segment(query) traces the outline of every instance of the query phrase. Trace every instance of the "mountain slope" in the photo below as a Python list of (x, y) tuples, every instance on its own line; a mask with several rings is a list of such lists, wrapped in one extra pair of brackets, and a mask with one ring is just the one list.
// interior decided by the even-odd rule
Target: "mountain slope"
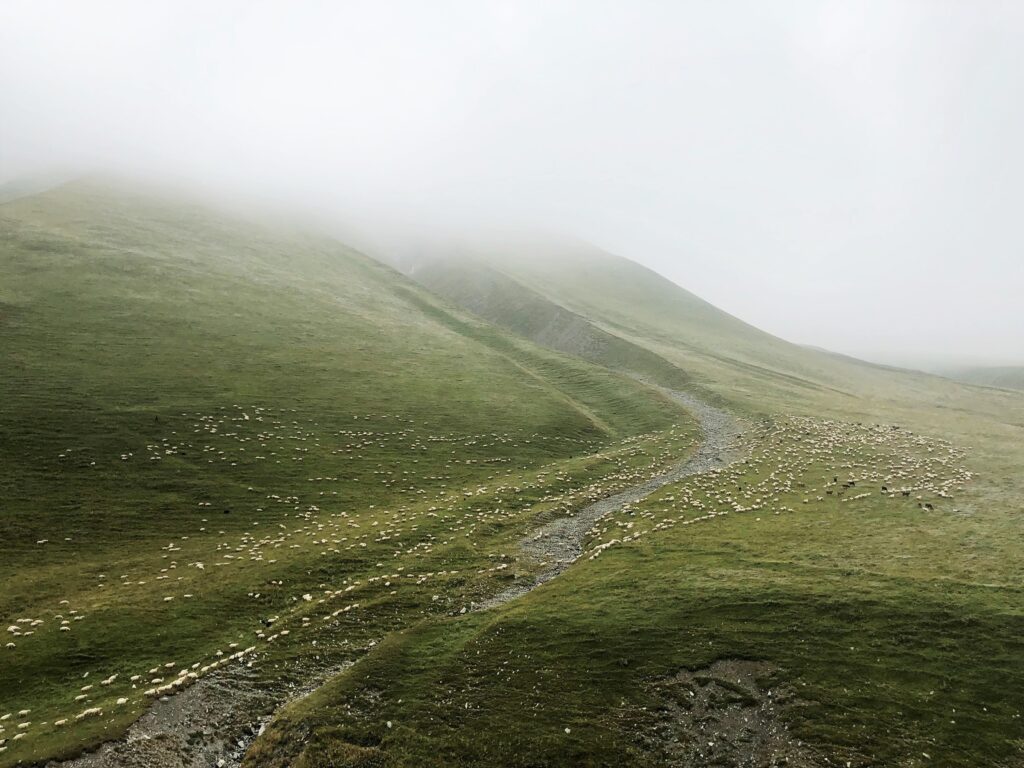
[(684, 386), (688, 381), (684, 371), (646, 349), (601, 329), (582, 316), (569, 311), (487, 265), (468, 261), (433, 261), (414, 273), (415, 279), (433, 291), (491, 323), (527, 338), (541, 346), (574, 355), (614, 370), (628, 371), (670, 387)]
[(378, 652), (279, 714), (246, 756), (246, 766), (564, 765), (591, 764), (678, 766), (724, 764), (1017, 766), (1021, 758), (1024, 675), (1014, 660), (1023, 651), (1019, 599), (1021, 478), (1024, 474), (1024, 397), (797, 347), (749, 328), (636, 265), (613, 257), (565, 258), (490, 248), (418, 267), (413, 276), (472, 312), (531, 339), (633, 374), (644, 359), (608, 353), (618, 349), (647, 349), (752, 418), (740, 461), (611, 512), (589, 531), (584, 557), (551, 583), (493, 611), (426, 622), (390, 639)]
[[(236, 758), (241, 739), (248, 766), (675, 765), (762, 763), (1017, 767), (1024, 741), (1024, 629), (1020, 608), (1024, 395), (866, 364), (789, 344), (750, 327), (628, 260), (564, 245), (485, 250), (482, 264), (454, 258), (416, 275), (436, 293), (334, 241), (116, 184), (79, 183), (0, 205), (0, 495), (0, 621), (8, 638), (0, 652), (1, 766), (38, 763), (116, 738), (141, 714), (149, 713), (139, 737), (115, 743), (82, 765), (208, 765)], [(642, 488), (689, 457), (699, 436), (691, 417), (633, 376), (683, 385), (739, 412), (746, 433), (725, 452), (737, 461), (674, 481), (609, 512), (580, 535), (584, 555), (535, 590), (532, 579), (550, 566), (541, 530), (623, 490)], [(485, 611), (473, 608), (510, 591), (524, 596)]]
[[(1000, 398), (984, 396), (933, 374), (883, 367), (788, 342), (749, 326), (641, 265), (583, 243), (538, 238), (519, 240), (510, 237), (507, 243), (465, 245), (436, 251), (413, 271), (413, 276), (476, 314), (536, 340), (536, 317), (560, 319), (544, 332), (554, 339), (561, 333), (572, 341), (580, 335), (563, 330), (584, 320), (589, 327), (585, 338), (614, 336), (614, 344), (644, 350), (684, 372), (689, 384), (746, 412), (761, 414), (782, 410), (816, 416), (826, 413), (853, 419), (912, 418), (922, 426), (949, 427), (945, 419), (934, 420), (918, 406), (923, 399), (955, 411), (965, 396), (989, 418), (998, 419), (1006, 406)], [(622, 355), (606, 356), (601, 363), (639, 374), (636, 354), (627, 361)], [(586, 344), (569, 344), (558, 348), (587, 358)], [(479, 290), (481, 269), (488, 269), (487, 290)], [(965, 419), (962, 430), (971, 433), (970, 419)], [(808, 322), (813, 322), (814, 307), (808, 307)]]
[(1000, 367), (979, 367), (959, 369), (944, 372), (948, 377), (970, 384), (1011, 389), (1024, 389), (1024, 367), (1016, 366), (1004, 366)]
[[(302, 595), (371, 584), (382, 566), (468, 573), (432, 588), (453, 600), (490, 588), (485, 568), (502, 540), (561, 499), (562, 485), (589, 483), (654, 459), (638, 449), (655, 444), (685, 452), (692, 434), (645, 438), (689, 419), (661, 393), (580, 360), (549, 352), (459, 313), (401, 275), (331, 240), (229, 216), (204, 206), (116, 182), (78, 182), (0, 205), (0, 488), (4, 503), (0, 523), (0, 615), (10, 643), (0, 654), (0, 714), (25, 709), (34, 713), (18, 741), (0, 744), (0, 766), (67, 753), (115, 735), (149, 706), (154, 690), (211, 666), (227, 648), (262, 647), (272, 617), (295, 617), (294, 638), (302, 635), (296, 607), (307, 605)], [(342, 662), (388, 628), (433, 610), (429, 585), (402, 591), (410, 610), (398, 613), (386, 593), (372, 598), (335, 658), (323, 643), (315, 658), (280, 638), (265, 653), (287, 656), (287, 665), (268, 664), (268, 690), (273, 669)], [(96, 689), (79, 692), (88, 674)]]
[[(0, 299), (4, 308), (6, 345), (29, 387), (33, 379), (55, 378), (93, 398), (113, 398), (124, 388), (173, 391), (178, 398), (233, 395), (228, 387), (256, 388), (268, 395), (290, 394), (297, 381), (323, 398), (344, 390), (346, 409), (395, 400), (407, 409), (475, 423), (485, 411), (501, 427), (506, 410), (502, 392), (515, 392), (514, 378), (530, 389), (536, 387), (501, 354), (418, 313), (410, 300), (433, 301), (400, 275), (334, 242), (221, 217), (194, 205), (170, 205), (158, 198), (137, 200), (114, 191), (71, 185), (50, 194), (8, 204), (2, 209), (5, 247)], [(499, 387), (468, 391), (459, 407), (445, 406), (448, 384), (430, 368), (435, 363), (467, 377), (505, 377)], [(134, 363), (128, 376), (120, 364), (129, 355)], [(389, 354), (381, 357), (379, 344), (386, 342)], [(325, 351), (344, 352), (344, 357), (323, 355)], [(409, 398), (406, 383), (419, 397)]]

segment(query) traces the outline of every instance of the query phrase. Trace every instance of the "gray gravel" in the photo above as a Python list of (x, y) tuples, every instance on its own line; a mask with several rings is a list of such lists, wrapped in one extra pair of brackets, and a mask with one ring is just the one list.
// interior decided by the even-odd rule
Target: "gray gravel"
[(305, 696), (351, 664), (308, 668), (300, 677), (305, 680), (301, 685), (259, 677), (244, 665), (225, 668), (201, 680), (181, 693), (158, 700), (129, 729), (125, 737), (105, 743), (96, 750), (69, 761), (46, 763), (48, 768), (237, 768), (249, 746), (278, 709)]
[(738, 422), (726, 411), (713, 407), (691, 394), (672, 390), (664, 390), (670, 397), (684, 406), (698, 419), (704, 437), (695, 454), (687, 460), (665, 473), (587, 506), (574, 515), (558, 519), (546, 525), (533, 535), (523, 540), (521, 547), (525, 555), (542, 564), (542, 570), (531, 580), (516, 584), (488, 599), (474, 604), (473, 610), (486, 610), (518, 598), (560, 574), (581, 556), (584, 539), (595, 523), (607, 514), (625, 505), (637, 502), (663, 486), (689, 476), (725, 466), (736, 458), (736, 440), (743, 432)]
[(764, 662), (736, 659), (722, 659), (705, 668), (692, 671), (684, 669), (671, 676), (654, 681), (647, 689), (659, 704), (636, 713), (641, 725), (632, 732), (646, 756), (645, 764), (655, 768), (703, 768), (707, 766), (732, 766), (736, 768), (764, 768), (768, 766), (784, 766), (788, 768), (820, 768), (831, 765), (861, 766), (865, 763), (851, 755), (830, 761), (790, 732), (789, 717), (801, 703), (792, 687), (780, 678), (777, 669)]

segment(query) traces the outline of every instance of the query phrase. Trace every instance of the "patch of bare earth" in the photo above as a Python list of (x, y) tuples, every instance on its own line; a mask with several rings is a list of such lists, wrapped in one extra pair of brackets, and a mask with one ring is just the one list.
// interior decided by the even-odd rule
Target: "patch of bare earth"
[(767, 663), (741, 660), (720, 660), (708, 667), (694, 671), (685, 670), (652, 683), (649, 690), (658, 702), (638, 734), (641, 750), (650, 756), (652, 765), (678, 766), (682, 768), (702, 768), (706, 766), (728, 766), (732, 768), (815, 768), (849, 764), (844, 760), (825, 757), (790, 733), (784, 714), (799, 703), (792, 689), (777, 682), (773, 667)]
[(307, 695), (325, 680), (347, 668), (346, 664), (297, 670), (295, 676), (306, 681), (298, 683), (259, 677), (245, 666), (223, 670), (202, 680), (178, 695), (160, 699), (132, 725), (125, 737), (105, 743), (95, 751), (65, 762), (50, 762), (48, 768), (229, 768), (240, 765), (243, 755), (275, 711), (284, 705)]

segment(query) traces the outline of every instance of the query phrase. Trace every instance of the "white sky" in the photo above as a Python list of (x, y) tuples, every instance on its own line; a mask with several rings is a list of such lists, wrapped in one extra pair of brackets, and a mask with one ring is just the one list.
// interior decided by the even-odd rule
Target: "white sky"
[(0, 0), (0, 181), (59, 168), (101, 168), (169, 174), (336, 211), (342, 219), (368, 215), (437, 221), (456, 227), (517, 221), (558, 229), (644, 263), (728, 311), (782, 337), (886, 362), (1024, 362), (1024, 2), (972, 1), (780, 2), (585, 0), (574, 2), (369, 2), (63, 2)]

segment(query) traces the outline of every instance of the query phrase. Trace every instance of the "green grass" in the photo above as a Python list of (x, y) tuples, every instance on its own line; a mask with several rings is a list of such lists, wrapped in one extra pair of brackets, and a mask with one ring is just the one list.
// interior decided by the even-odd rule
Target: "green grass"
[[(692, 388), (765, 426), (752, 447), (760, 462), (665, 489), (628, 511), (607, 517), (593, 534), (592, 547), (628, 537), (520, 600), (482, 616), (436, 619), (409, 629), (307, 700), (286, 710), (249, 756), (249, 765), (652, 765), (668, 759), (647, 740), (663, 707), (651, 687), (682, 668), (700, 669), (722, 658), (769, 661), (779, 684), (794, 687), (800, 699), (784, 715), (793, 732), (822, 760), (857, 765), (1018, 765), (1024, 743), (1024, 674), (1021, 670), (1020, 506), (1024, 465), (1024, 398), (1011, 393), (959, 385), (934, 376), (880, 367), (787, 344), (747, 327), (630, 262), (590, 251), (517, 259), (506, 253), (489, 265), (511, 281), (449, 263), (417, 276), (470, 310), (538, 342), (595, 359), (589, 341), (603, 332), (681, 367)], [(913, 494), (883, 495), (876, 477), (866, 498), (841, 501), (821, 485), (832, 477), (872, 471), (895, 475)], [(732, 509), (719, 498), (768, 480), (788, 485), (756, 510), (682, 524), (711, 510)], [(607, 355), (599, 361), (612, 368), (650, 376), (642, 358)], [(938, 496), (930, 474), (955, 480), (954, 501)], [(546, 321), (575, 328), (571, 344), (549, 332)], [(859, 424), (902, 424), (874, 440)], [(789, 425), (783, 443), (768, 434), (779, 424)], [(824, 440), (820, 447), (807, 444), (806, 431)], [(937, 508), (923, 512), (917, 494)], [(791, 416), (816, 416), (810, 423), (789, 420)]]
[[(2, 722), (0, 767), (71, 754), (118, 734), (147, 707), (149, 680), (254, 644), (255, 673), (269, 685), (348, 662), (359, 662), (277, 717), (246, 758), (249, 765), (657, 765), (667, 760), (651, 737), (666, 709), (656, 686), (669, 675), (735, 657), (768, 662), (774, 684), (799, 693), (781, 717), (816, 756), (854, 765), (1019, 766), (1024, 745), (1020, 525), (1024, 455), (1024, 395), (864, 364), (791, 345), (742, 324), (635, 264), (586, 250), (490, 264), (495, 274), (446, 277), (445, 294), (496, 325), (461, 311), (387, 268), (329, 240), (227, 216), (198, 206), (94, 183), (74, 185), (0, 206), (0, 554), (0, 623), (42, 619), (6, 636), (16, 648), (0, 648), (0, 713), (33, 710)], [(625, 373), (690, 388), (747, 418), (750, 459), (724, 472), (689, 478), (599, 522), (584, 557), (558, 578), (498, 610), (459, 613), (535, 569), (517, 550), (524, 533), (675, 463), (695, 445), (695, 423), (667, 399)], [(841, 494), (832, 477), (859, 481)], [(104, 714), (74, 720), (87, 705)]]
[[(660, 706), (649, 684), (682, 668), (700, 669), (721, 658), (767, 660), (800, 698), (785, 714), (794, 734), (830, 758), (858, 765), (1014, 765), (1023, 739), (1024, 672), (1016, 661), (1024, 649), (1019, 570), (1003, 551), (963, 550), (965, 542), (987, 530), (988, 516), (956, 516), (950, 509), (971, 497), (969, 484), (950, 501), (929, 491), (929, 472), (943, 479), (963, 478), (957, 454), (936, 443), (897, 438), (866, 444), (857, 426), (814, 427), (817, 438), (835, 429), (843, 435), (826, 457), (810, 449), (803, 422), (753, 440), (753, 460), (713, 480), (706, 476), (667, 487), (633, 509), (603, 521), (591, 544), (621, 537), (626, 523), (635, 540), (611, 547), (522, 599), (480, 616), (435, 619), (402, 633), (334, 682), (285, 712), (249, 758), (252, 765), (586, 765), (661, 764), (637, 736), (648, 731)], [(843, 497), (823, 492), (834, 475), (886, 473), (919, 461), (920, 465), (899, 482), (935, 505), (938, 511), (923, 512), (915, 499), (879, 493), (884, 480), (862, 481)], [(718, 498), (737, 483), (752, 492), (740, 513)], [(730, 514), (702, 519), (711, 510)]]
[[(0, 714), (15, 713), (3, 726), (0, 765), (70, 753), (121, 731), (145, 706), (155, 666), (207, 664), (234, 642), (242, 649), (256, 642), (259, 619), (276, 614), (297, 622), (307, 592), (360, 583), (362, 589), (387, 568), (479, 571), (563, 493), (687, 451), (693, 432), (664, 432), (687, 417), (661, 395), (600, 368), (536, 348), (453, 312), (400, 275), (334, 243), (235, 220), (181, 203), (94, 184), (79, 184), (0, 206), (0, 342), (6, 361), (0, 372), (0, 492), (3, 496), (0, 616), (11, 648), (0, 648)], [(365, 615), (361, 633), (378, 634), (420, 616), (420, 594), (409, 612), (386, 606)], [(444, 586), (451, 595), (486, 593), (490, 577), (473, 575)], [(303, 655), (280, 640), (265, 655)], [(104, 715), (74, 720), (86, 707), (101, 707)], [(30, 722), (23, 739), (13, 740), (18, 722)]]

